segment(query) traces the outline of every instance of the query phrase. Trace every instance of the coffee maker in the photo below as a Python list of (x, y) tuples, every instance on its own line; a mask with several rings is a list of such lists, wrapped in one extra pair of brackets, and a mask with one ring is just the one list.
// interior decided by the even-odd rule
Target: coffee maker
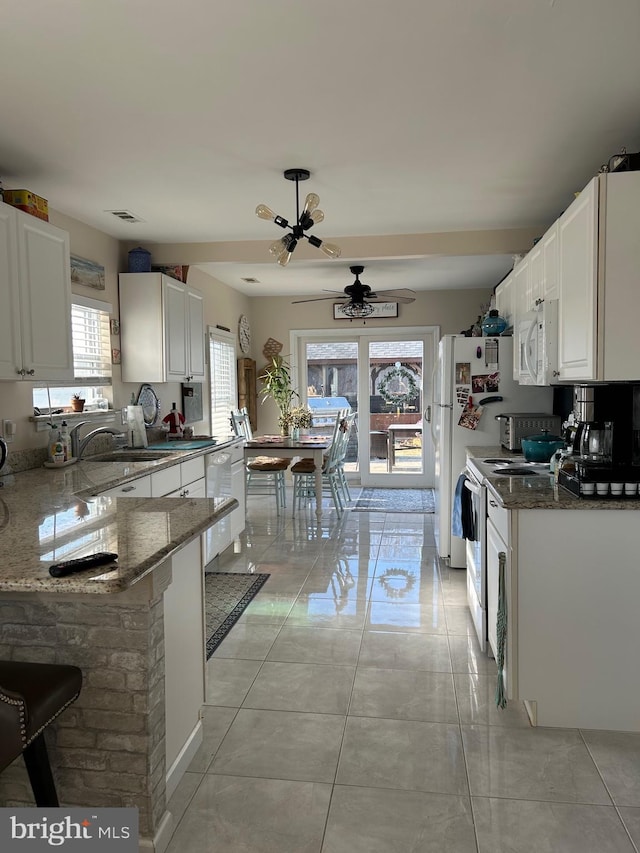
[(640, 385), (627, 383), (613, 383), (600, 385), (575, 385), (574, 390), (574, 416), (577, 424), (572, 439), (572, 456), (575, 470), (558, 478), (560, 482), (580, 497), (639, 497), (640, 471)]

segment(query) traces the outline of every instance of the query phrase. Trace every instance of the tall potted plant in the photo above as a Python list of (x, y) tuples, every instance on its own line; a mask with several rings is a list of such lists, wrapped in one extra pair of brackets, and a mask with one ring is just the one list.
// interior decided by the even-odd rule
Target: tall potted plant
[(291, 422), (290, 412), (293, 399), (299, 397), (298, 393), (291, 387), (291, 367), (284, 358), (276, 355), (272, 360), (270, 365), (264, 369), (259, 377), (263, 384), (260, 394), (262, 398), (262, 404), (268, 398), (273, 399), (279, 411), (278, 421), (282, 435), (288, 435)]

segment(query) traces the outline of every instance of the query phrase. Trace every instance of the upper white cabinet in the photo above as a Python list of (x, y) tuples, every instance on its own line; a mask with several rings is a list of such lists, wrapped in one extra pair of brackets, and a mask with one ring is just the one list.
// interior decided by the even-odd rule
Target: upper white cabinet
[(0, 379), (13, 380), (24, 378), (36, 381), (66, 380), (73, 378), (73, 361), (71, 327), (71, 283), (69, 237), (67, 233), (46, 222), (0, 202), (0, 297), (3, 309), (0, 313)]
[(202, 293), (186, 284), (159, 273), (127, 273), (119, 276), (122, 371), (122, 379), (126, 382), (148, 382), (189, 381), (205, 378), (204, 329), (204, 306)]
[(640, 209), (640, 172), (604, 173), (593, 179), (562, 216), (559, 221), (559, 379), (570, 381), (637, 381), (640, 377), (640, 338), (637, 320), (640, 309), (640, 241), (638, 237), (638, 213)]
[(560, 282), (558, 352), (558, 363), (559, 379), (564, 380), (596, 379), (596, 326), (598, 198), (598, 178), (594, 178), (559, 219), (559, 260)]
[(513, 296), (513, 271), (497, 286), (495, 293), (495, 307), (501, 317), (507, 321), (508, 327), (512, 326), (514, 321)]

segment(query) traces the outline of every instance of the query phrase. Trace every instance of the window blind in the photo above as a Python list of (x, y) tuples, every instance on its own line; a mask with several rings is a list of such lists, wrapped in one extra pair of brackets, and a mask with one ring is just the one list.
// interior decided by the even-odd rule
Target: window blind
[(230, 423), (230, 411), (237, 408), (237, 394), (235, 348), (233, 342), (210, 331), (209, 338), (209, 353), (211, 400), (211, 435), (227, 435), (231, 432)]
[(82, 380), (84, 384), (109, 384), (112, 374), (109, 311), (110, 306), (100, 307), (101, 303), (87, 299), (82, 301), (74, 299), (72, 306), (72, 332), (74, 367), (74, 378)]

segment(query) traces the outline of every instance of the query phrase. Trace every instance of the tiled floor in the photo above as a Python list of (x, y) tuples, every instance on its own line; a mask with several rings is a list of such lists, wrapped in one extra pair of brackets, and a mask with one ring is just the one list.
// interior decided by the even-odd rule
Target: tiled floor
[(267, 498), (250, 498), (247, 529), (240, 554), (228, 554), (218, 563), (221, 571), (266, 571), (272, 575), (209, 662), (205, 741), (169, 805), (179, 823), (167, 853), (510, 853), (631, 853), (640, 849), (640, 735), (573, 730), (530, 728), (524, 709), (511, 705), (501, 712), (494, 705), (495, 664), (478, 650), (465, 606), (465, 573), (439, 566), (434, 545), (433, 516), (347, 512), (340, 523), (328, 512), (318, 533), (312, 513), (292, 519), (289, 511), (278, 519)]

